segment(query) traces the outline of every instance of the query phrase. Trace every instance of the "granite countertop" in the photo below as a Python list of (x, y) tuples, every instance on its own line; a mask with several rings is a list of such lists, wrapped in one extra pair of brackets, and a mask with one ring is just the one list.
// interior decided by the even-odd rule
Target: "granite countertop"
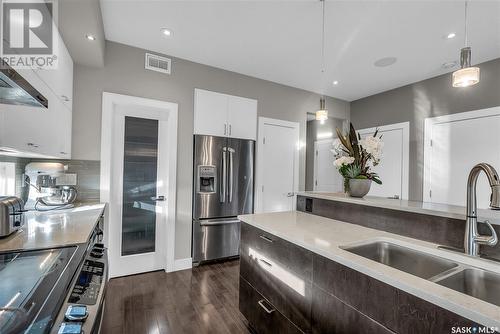
[[(366, 196), (363, 198), (353, 198), (344, 193), (320, 192), (307, 192), (299, 192), (298, 195), (308, 197), (349, 203), (390, 209), (403, 211), (437, 216), (456, 219), (465, 220), (466, 216), (466, 208), (462, 206), (449, 205), (425, 202), (386, 198), (382, 197)], [(484, 209), (478, 209), (478, 216), (479, 220), (488, 220), (493, 224), (500, 225), (500, 210)]]
[(0, 251), (24, 250), (57, 247), (79, 244), (87, 242), (106, 205), (102, 203), (94, 204), (86, 203), (78, 205), (70, 209), (58, 210), (42, 212), (38, 211), (29, 211), (25, 213), (25, 225), (19, 230), (7, 237), (0, 239)]
[(242, 221), (311, 251), (404, 291), (483, 325), (500, 328), (500, 307), (444, 287), (432, 282), (365, 258), (344, 250), (343, 247), (378, 240), (387, 241), (430, 254), (452, 260), (460, 264), (477, 267), (500, 273), (500, 264), (495, 262), (481, 259), (472, 258), (462, 254), (439, 249), (437, 244), (427, 242), (361, 226), (296, 211), (247, 215), (238, 216)]

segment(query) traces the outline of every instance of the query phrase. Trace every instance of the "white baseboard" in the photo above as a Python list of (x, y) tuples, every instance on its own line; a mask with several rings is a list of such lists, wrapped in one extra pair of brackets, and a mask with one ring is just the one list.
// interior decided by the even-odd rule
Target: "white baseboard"
[(192, 268), (192, 258), (186, 258), (182, 259), (176, 259), (174, 262), (174, 266), (173, 271), (177, 271), (181, 270), (190, 269)]

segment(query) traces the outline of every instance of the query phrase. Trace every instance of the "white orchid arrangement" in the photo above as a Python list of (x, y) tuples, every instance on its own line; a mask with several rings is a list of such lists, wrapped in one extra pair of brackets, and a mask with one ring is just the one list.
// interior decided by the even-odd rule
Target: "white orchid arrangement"
[(339, 173), (343, 176), (345, 181), (344, 186), (347, 191), (349, 179), (369, 179), (378, 184), (382, 184), (378, 174), (371, 171), (371, 168), (379, 164), (381, 159), (383, 146), (382, 135), (378, 136), (378, 128), (373, 135), (363, 138), (357, 134), (351, 122), (349, 132), (346, 136), (337, 128), (336, 130), (338, 138), (334, 140), (332, 151), (335, 156), (334, 166), (338, 169)]

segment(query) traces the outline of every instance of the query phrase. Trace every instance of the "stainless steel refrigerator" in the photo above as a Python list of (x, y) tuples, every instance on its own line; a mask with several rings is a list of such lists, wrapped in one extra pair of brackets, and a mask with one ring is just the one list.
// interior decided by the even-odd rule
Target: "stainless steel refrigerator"
[(204, 261), (226, 258), (239, 255), (240, 225), (237, 215), (253, 213), (254, 175), (254, 161), (255, 141), (213, 136), (194, 135), (194, 169), (193, 192), (193, 228), (192, 249), (193, 263), (197, 264)]

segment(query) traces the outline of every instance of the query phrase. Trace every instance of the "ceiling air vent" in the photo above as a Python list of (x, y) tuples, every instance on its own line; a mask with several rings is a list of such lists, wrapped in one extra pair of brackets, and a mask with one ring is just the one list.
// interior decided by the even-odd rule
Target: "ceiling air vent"
[(164, 57), (148, 53), (146, 53), (145, 56), (145, 69), (151, 70), (167, 74), (171, 74), (171, 59)]

